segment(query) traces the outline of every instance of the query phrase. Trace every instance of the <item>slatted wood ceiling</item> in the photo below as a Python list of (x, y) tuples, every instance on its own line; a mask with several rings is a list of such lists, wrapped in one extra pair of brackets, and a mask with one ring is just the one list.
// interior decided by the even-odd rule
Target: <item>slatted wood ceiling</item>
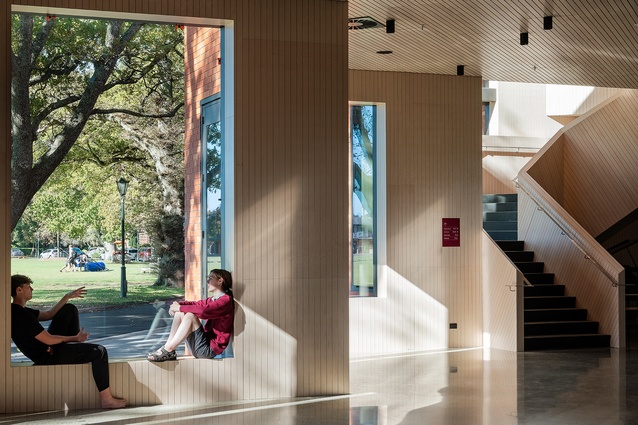
[[(481, 76), (487, 80), (630, 88), (638, 88), (636, 53), (638, 42), (638, 4), (632, 0), (558, 0), (550, 2), (542, 0), (466, 0), (354, 0), (349, 2), (349, 17), (370, 16), (383, 23), (391, 18), (396, 20), (396, 33), (387, 35), (383, 28), (350, 31), (349, 44), (349, 68), (355, 69), (382, 70), (442, 74), (455, 74), (457, 64), (464, 64), (466, 75)], [(553, 30), (543, 30), (544, 15), (553, 15)], [(519, 34), (524, 31), (529, 32), (529, 45), (519, 45)], [(392, 55), (377, 55), (378, 50), (393, 50)]]

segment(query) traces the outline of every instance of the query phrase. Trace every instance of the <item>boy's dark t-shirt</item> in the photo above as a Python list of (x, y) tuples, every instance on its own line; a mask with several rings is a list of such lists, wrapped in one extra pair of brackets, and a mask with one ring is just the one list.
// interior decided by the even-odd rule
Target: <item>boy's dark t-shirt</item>
[(38, 320), (39, 312), (40, 311), (12, 303), (11, 306), (11, 337), (16, 346), (21, 352), (35, 363), (47, 363), (44, 360), (50, 356), (49, 350), (49, 346), (37, 340), (35, 337), (43, 331), (44, 329)]

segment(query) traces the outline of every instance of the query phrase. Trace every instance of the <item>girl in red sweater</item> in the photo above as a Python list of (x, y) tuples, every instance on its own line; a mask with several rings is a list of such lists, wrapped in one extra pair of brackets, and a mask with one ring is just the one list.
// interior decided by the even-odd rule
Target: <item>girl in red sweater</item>
[[(168, 360), (177, 360), (176, 349), (185, 340), (190, 353), (197, 358), (213, 358), (217, 355), (222, 353), (227, 346), (233, 333), (234, 315), (234, 299), (232, 291), (232, 277), (230, 272), (222, 269), (213, 269), (207, 279), (207, 283), (210, 297), (204, 300), (175, 302), (169, 307), (169, 313), (173, 318), (171, 330), (165, 345), (156, 351), (148, 354), (148, 360), (154, 362), (162, 362)], [(206, 321), (202, 325), (202, 320)]]

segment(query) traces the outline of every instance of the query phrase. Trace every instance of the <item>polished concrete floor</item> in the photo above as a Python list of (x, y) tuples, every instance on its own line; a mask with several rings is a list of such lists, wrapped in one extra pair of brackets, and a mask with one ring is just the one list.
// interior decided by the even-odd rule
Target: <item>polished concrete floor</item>
[(514, 353), (495, 350), (468, 349), (421, 353), (352, 360), (351, 365), (351, 394), (342, 396), (226, 403), (222, 404), (133, 407), (117, 411), (78, 411), (20, 415), (0, 415), (0, 424), (26, 423), (37, 424), (189, 424), (217, 424), (382, 425), (405, 424), (503, 425), (526, 424), (561, 425), (570, 424), (587, 425), (638, 424), (638, 351), (611, 349)]

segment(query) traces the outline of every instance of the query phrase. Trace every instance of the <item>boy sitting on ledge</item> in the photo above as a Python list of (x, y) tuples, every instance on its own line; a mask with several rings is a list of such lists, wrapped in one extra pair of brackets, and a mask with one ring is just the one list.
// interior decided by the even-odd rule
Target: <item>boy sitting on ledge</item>
[[(82, 287), (65, 294), (57, 304), (48, 310), (42, 311), (26, 307), (26, 303), (32, 299), (32, 281), (29, 277), (22, 275), (12, 275), (11, 280), (11, 295), (13, 299), (11, 307), (11, 337), (19, 350), (37, 365), (74, 364), (91, 363), (93, 375), (99, 394), (102, 408), (122, 408), (126, 406), (126, 400), (113, 397), (111, 393), (109, 383), (108, 354), (106, 348), (100, 345), (83, 342), (90, 336), (79, 324), (79, 316), (77, 308), (72, 304), (67, 304), (68, 300), (74, 298), (83, 298), (86, 293), (86, 288)], [(47, 332), (38, 322), (52, 320)]]

